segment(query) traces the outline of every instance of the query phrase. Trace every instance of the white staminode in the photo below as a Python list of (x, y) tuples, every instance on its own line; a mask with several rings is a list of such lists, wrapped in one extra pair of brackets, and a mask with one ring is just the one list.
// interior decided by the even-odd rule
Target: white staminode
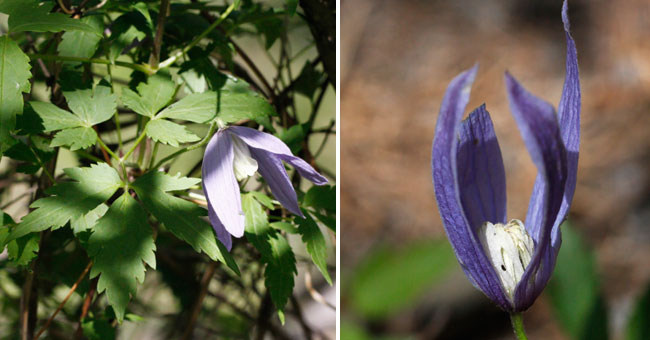
[(251, 157), (250, 151), (248, 146), (236, 136), (232, 135), (232, 140), (234, 155), (233, 165), (234, 169), (235, 176), (238, 181), (246, 178), (253, 175), (258, 169), (258, 164), (256, 160)]
[(523, 223), (520, 220), (514, 219), (504, 225), (499, 223), (495, 224), (488, 222), (484, 222), (479, 232), (479, 237), (484, 249), (496, 271), (505, 290), (510, 299), (513, 299), (515, 289), (532, 257), (534, 249), (534, 243), (532, 239), (526, 231)]

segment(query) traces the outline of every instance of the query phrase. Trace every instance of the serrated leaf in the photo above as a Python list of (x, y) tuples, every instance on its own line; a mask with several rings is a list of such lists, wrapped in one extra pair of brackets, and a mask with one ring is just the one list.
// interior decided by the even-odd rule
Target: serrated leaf
[(186, 189), (198, 183), (201, 179), (181, 177), (175, 177), (159, 172), (149, 172), (136, 180), (132, 186), (147, 210), (153, 214), (165, 227), (177, 237), (191, 245), (198, 252), (202, 251), (213, 260), (222, 262), (239, 275), (239, 270), (234, 260), (223, 244), (218, 241), (210, 224), (202, 217), (206, 215), (206, 210), (186, 200), (172, 196), (166, 192)]
[(82, 126), (83, 122), (79, 117), (50, 103), (35, 101), (31, 101), (29, 104), (42, 120), (42, 124), (44, 128), (44, 132), (48, 132), (56, 130), (71, 128)]
[(55, 2), (40, 2), (37, 0), (3, 0), (0, 4), (0, 12), (4, 13), (9, 15), (8, 23), (9, 31), (13, 33), (22, 31), (45, 32), (76, 31), (82, 31), (91, 33), (95, 33), (94, 28), (84, 23), (79, 20), (73, 19), (62, 13), (50, 13)]
[[(57, 48), (59, 55), (87, 58), (93, 57), (101, 39), (104, 26), (103, 20), (101, 15), (90, 15), (80, 19), (79, 21), (92, 27), (96, 32), (78, 31), (70, 31), (66, 32), (62, 35), (62, 39)], [(71, 65), (78, 65), (78, 62), (66, 62)]]
[(21, 266), (25, 266), (29, 264), (37, 255), (39, 248), (40, 234), (29, 234), (31, 235), (26, 235), (13, 240), (7, 244), (7, 252), (10, 258), (16, 265)]
[(80, 149), (83, 149), (95, 144), (97, 140), (97, 134), (93, 128), (89, 127), (76, 127), (78, 128), (66, 129), (61, 131), (56, 134), (52, 141), (51, 145), (52, 147), (63, 146), (69, 146), (70, 150), (73, 151)]
[(302, 201), (304, 207), (311, 207), (317, 210), (321, 209), (329, 213), (336, 213), (336, 186), (322, 185), (324, 186), (314, 186), (309, 189), (303, 198)]
[[(28, 93), (30, 89), (29, 79), (31, 78), (29, 59), (22, 51), (18, 45), (6, 35), (0, 37), (0, 73), (0, 156), (11, 145), (9, 132), (14, 129), (16, 122), (16, 115), (22, 113), (23, 109), (23, 99), (22, 92)], [(0, 5), (1, 10), (3, 5)]]
[(261, 205), (255, 200), (254, 196), (249, 193), (242, 195), (242, 208), (245, 214), (245, 233), (246, 237), (255, 247), (260, 253), (263, 261), (267, 266), (265, 270), (265, 284), (270, 293), (272, 301), (276, 307), (279, 316), (282, 322), (284, 322), (284, 307), (292, 293), (294, 284), (294, 275), (297, 271), (295, 265), (295, 257), (286, 239), (281, 235), (271, 228), (268, 222), (268, 218)]
[(101, 163), (84, 168), (70, 168), (63, 170), (67, 175), (76, 181), (59, 183), (46, 192), (54, 196), (39, 199), (30, 206), (36, 209), (26, 216), (22, 220), (10, 233), (8, 241), (33, 232), (38, 232), (53, 227), (60, 227), (66, 224), (70, 219), (79, 217), (86, 214), (108, 199), (122, 184), (117, 172), (105, 163)]
[(111, 91), (110, 87), (100, 84), (93, 90), (87, 89), (63, 92), (71, 111), (75, 114), (85, 123), (84, 125), (89, 127), (103, 122), (111, 118), (117, 110), (117, 101), (115, 96)]
[(291, 234), (295, 234), (299, 233), (298, 229), (292, 223), (284, 222), (273, 222), (269, 224), (272, 228), (279, 230), (281, 230)]
[(327, 245), (324, 237), (319, 227), (306, 210), (302, 210), (305, 218), (296, 217), (293, 221), (298, 223), (298, 230), (302, 237), (302, 241), (306, 244), (306, 248), (312, 259), (312, 260), (329, 284), (332, 285), (332, 281), (327, 269)]
[(191, 94), (166, 108), (158, 114), (158, 118), (169, 118), (190, 121), (198, 123), (205, 123), (210, 121), (216, 117), (217, 98), (215, 92), (206, 92), (200, 93)]
[(150, 76), (147, 83), (141, 83), (137, 86), (138, 94), (129, 89), (123, 89), (122, 101), (125, 105), (133, 110), (137, 113), (149, 117), (153, 117), (161, 109), (167, 105), (172, 100), (175, 93), (175, 84), (166, 77), (158, 75)]
[(192, 133), (184, 126), (162, 119), (156, 119), (148, 122), (145, 129), (146, 134), (155, 141), (170, 145), (176, 147), (181, 143), (198, 141), (200, 138)]
[(94, 260), (90, 276), (92, 278), (99, 276), (97, 287), (97, 293), (106, 292), (107, 299), (114, 311), (119, 322), (123, 321), (126, 309), (131, 296), (136, 294), (138, 284), (144, 281), (146, 269), (144, 263), (147, 263), (150, 267), (155, 268), (155, 245), (151, 228), (147, 222), (148, 218), (146, 213), (129, 193), (125, 192), (122, 196), (115, 201), (103, 217), (99, 219), (87, 244), (89, 254)]
[(102, 203), (94, 209), (84, 215), (73, 218), (70, 222), (71, 227), (73, 230), (74, 234), (76, 234), (92, 229), (96, 224), (99, 219), (106, 213), (108, 209), (108, 205)]
[(238, 92), (225, 90), (218, 93), (218, 100), (217, 117), (227, 123), (240, 121), (247, 119), (253, 120), (261, 124), (266, 119), (270, 116), (275, 116), (276, 112), (272, 105), (257, 93), (251, 90)]
[(268, 262), (264, 273), (265, 279), (265, 285), (270, 292), (271, 298), (275, 305), (282, 324), (284, 324), (284, 307), (292, 294), (294, 283), (294, 276), (297, 272), (295, 258), (294, 254), (286, 239), (280, 233), (272, 233), (268, 238), (271, 250), (272, 259)]

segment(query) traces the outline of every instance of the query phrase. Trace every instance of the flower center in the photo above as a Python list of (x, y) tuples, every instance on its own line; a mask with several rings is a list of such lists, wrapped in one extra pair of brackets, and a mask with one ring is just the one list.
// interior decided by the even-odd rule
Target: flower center
[(479, 232), (479, 237), (485, 251), (488, 253), (490, 261), (495, 269), (504, 288), (511, 301), (514, 297), (514, 291), (531, 259), (534, 249), (534, 242), (525, 229), (524, 225), (520, 220), (514, 219), (504, 225), (499, 223), (495, 224), (488, 222), (483, 223)]
[(233, 146), (234, 156), (233, 164), (235, 176), (238, 181), (242, 180), (252, 175), (256, 172), (258, 168), (258, 164), (256, 160), (251, 157), (250, 151), (248, 146), (235, 135), (231, 135), (232, 142)]

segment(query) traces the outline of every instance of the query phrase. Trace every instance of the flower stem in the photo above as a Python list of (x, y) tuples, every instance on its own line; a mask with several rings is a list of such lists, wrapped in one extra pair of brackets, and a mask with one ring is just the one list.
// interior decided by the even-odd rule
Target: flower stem
[(523, 323), (522, 314), (520, 313), (511, 313), (510, 316), (513, 329), (516, 336), (519, 340), (528, 340), (528, 339), (525, 332)]

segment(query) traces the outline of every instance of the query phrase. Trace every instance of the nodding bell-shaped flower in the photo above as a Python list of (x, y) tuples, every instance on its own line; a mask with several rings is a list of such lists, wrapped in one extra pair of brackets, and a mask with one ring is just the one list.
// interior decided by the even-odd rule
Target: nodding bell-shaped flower
[(244, 233), (244, 224), (245, 218), (241, 204), (240, 189), (238, 181), (253, 175), (258, 171), (266, 181), (276, 199), (288, 210), (292, 213), (304, 217), (298, 205), (296, 193), (284, 167), (283, 161), (293, 166), (299, 174), (317, 185), (323, 185), (327, 183), (327, 179), (314, 170), (309, 164), (300, 158), (294, 156), (286, 145), (275, 136), (246, 127), (238, 126), (220, 128), (207, 145), (204, 156), (202, 171), (203, 189), (208, 202), (209, 219), (216, 232), (218, 239), (230, 250), (232, 246), (231, 236), (242, 237)]
[(509, 73), (505, 74), (506, 87), (511, 110), (530, 155), (538, 170), (525, 222), (516, 219), (506, 222), (506, 198), (505, 173), (500, 150), (489, 114), (484, 104), (473, 111), (466, 120), (461, 121), (468, 101), (477, 66), (462, 73), (452, 80), (444, 97), (437, 123), (432, 153), (432, 172), (436, 198), (446, 232), (461, 266), (471, 283), (503, 309), (511, 313), (524, 311), (530, 307), (546, 285), (553, 271), (561, 242), (560, 225), (566, 216), (575, 191), (580, 135), (580, 91), (576, 48), (569, 31), (567, 4), (565, 0), (562, 15), (567, 43), (566, 76), (557, 116), (554, 107), (526, 91)]

